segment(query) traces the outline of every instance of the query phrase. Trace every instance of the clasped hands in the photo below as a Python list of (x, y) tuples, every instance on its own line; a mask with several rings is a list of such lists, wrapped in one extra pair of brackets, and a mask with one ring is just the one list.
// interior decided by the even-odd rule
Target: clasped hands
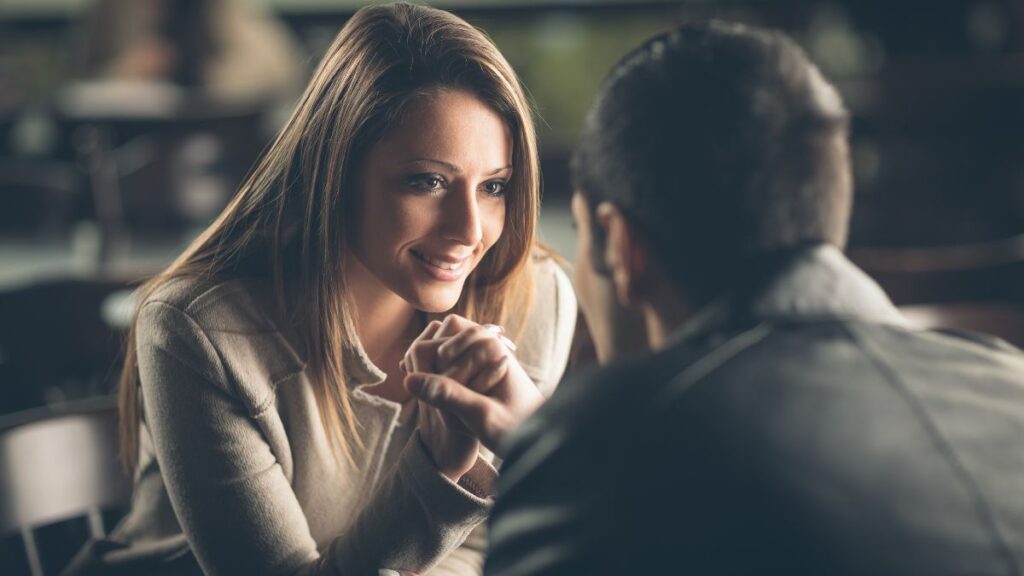
[(411, 345), (401, 364), (407, 375), (404, 381), (405, 388), (420, 401), (420, 437), (440, 472), (456, 482), (474, 466), (481, 444), (496, 453), (501, 439), (539, 406), (544, 400), (536, 386), (520, 365), (503, 336), (501, 328), (492, 325), (484, 326), (457, 315), (450, 315), (443, 321), (432, 321)]

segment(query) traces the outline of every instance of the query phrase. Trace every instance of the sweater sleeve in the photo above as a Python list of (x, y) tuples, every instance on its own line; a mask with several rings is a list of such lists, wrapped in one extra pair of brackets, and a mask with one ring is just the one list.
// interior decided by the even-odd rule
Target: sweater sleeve
[(283, 468), (264, 437), (252, 411), (232, 387), (219, 354), (200, 326), (185, 312), (164, 302), (148, 302), (140, 312), (137, 345), (144, 414), (172, 506), (197, 561), (207, 574), (242, 573), (376, 575), (381, 568), (422, 573), (462, 543), (473, 528), (484, 520), (490, 507), (494, 469), (476, 471), (476, 484), (468, 488), (451, 482), (435, 469), (417, 437), (407, 444), (394, 474), (385, 479), (342, 534), (329, 543), (321, 557), (302, 509)]
[(341, 573), (358, 566), (357, 574), (373, 573), (382, 568), (403, 572), (424, 573), (463, 543), (472, 530), (486, 520), (492, 503), (493, 485), (496, 474), (482, 458), (466, 476), (488, 479), (479, 494), (453, 482), (437, 471), (417, 434), (407, 443), (395, 472), (385, 479), (350, 529), (332, 542), (325, 561)]
[(487, 545), (487, 536), (486, 523), (476, 527), (470, 534), (462, 545), (453, 551), (443, 559), (425, 576), (477, 576), (483, 573), (484, 562)]

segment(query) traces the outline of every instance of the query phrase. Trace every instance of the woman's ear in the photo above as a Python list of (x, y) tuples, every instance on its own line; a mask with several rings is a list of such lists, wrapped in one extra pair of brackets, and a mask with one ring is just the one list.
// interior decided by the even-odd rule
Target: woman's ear
[(617, 206), (607, 202), (599, 204), (596, 212), (597, 224), (605, 229), (604, 262), (611, 275), (619, 304), (625, 307), (631, 307), (638, 304), (645, 298), (649, 260), (647, 250), (633, 225), (625, 216)]

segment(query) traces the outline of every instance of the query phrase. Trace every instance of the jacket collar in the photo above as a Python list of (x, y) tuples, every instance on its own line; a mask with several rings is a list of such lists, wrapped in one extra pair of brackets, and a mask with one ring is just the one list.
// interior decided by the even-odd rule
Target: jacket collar
[(759, 281), (755, 281), (747, 289), (734, 291), (708, 304), (681, 326), (672, 339), (673, 342), (688, 341), (719, 332), (757, 324), (785, 322), (790, 323), (838, 320), (856, 320), (904, 326), (906, 321), (879, 285), (855, 265), (836, 246), (821, 244), (797, 250), (784, 259)]
[[(346, 387), (350, 390), (383, 382), (386, 378), (386, 373), (374, 364), (365, 351), (359, 339), (357, 331), (352, 326), (349, 331), (355, 337), (343, 351), (343, 356)], [(296, 371), (300, 371), (308, 365), (308, 358), (305, 351), (297, 344), (300, 340), (294, 328), (274, 322), (268, 314), (264, 313), (268, 325), (276, 326), (288, 344), (297, 365)], [(271, 286), (268, 281), (258, 278), (246, 278), (245, 282), (258, 297), (262, 304), (261, 308), (267, 310), (273, 309), (275, 303)]]
[(357, 334), (353, 330), (354, 340), (345, 352), (346, 385), (351, 390), (383, 382), (387, 378), (386, 373), (374, 364), (370, 359), (363, 348)]

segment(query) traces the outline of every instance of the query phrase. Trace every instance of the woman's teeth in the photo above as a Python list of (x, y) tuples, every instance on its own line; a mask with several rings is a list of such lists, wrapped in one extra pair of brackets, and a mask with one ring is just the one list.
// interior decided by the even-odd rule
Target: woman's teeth
[(465, 260), (454, 263), (439, 260), (417, 252), (413, 252), (417, 257), (431, 265), (444, 270), (451, 271), (457, 271), (464, 265)]

